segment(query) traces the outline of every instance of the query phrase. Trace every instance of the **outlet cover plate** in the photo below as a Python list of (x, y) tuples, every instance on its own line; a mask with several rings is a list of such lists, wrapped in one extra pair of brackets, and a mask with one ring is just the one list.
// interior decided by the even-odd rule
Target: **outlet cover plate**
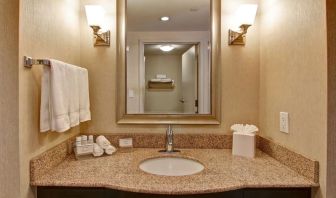
[(126, 148), (133, 147), (133, 142), (132, 138), (122, 138), (124, 139), (119, 139), (119, 147), (122, 148)]
[(289, 113), (287, 112), (280, 112), (280, 132), (287, 133), (289, 133)]

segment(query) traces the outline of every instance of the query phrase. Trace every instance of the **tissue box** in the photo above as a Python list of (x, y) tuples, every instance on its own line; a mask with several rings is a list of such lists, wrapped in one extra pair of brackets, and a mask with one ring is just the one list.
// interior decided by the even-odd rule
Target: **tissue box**
[(238, 133), (234, 133), (233, 136), (233, 143), (232, 154), (237, 156), (241, 156), (250, 158), (254, 158), (255, 157), (256, 145), (256, 138), (255, 134), (248, 134)]

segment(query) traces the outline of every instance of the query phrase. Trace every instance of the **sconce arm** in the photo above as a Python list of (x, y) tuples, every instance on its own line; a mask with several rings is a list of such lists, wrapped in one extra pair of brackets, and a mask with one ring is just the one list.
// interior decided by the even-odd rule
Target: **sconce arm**
[(229, 30), (229, 45), (245, 45), (246, 41), (246, 36), (248, 28), (252, 25), (242, 24), (240, 27), (240, 31), (236, 32), (238, 31)]
[(93, 29), (94, 39), (94, 46), (110, 46), (110, 31), (102, 32), (100, 32), (101, 28), (100, 26), (89, 26)]

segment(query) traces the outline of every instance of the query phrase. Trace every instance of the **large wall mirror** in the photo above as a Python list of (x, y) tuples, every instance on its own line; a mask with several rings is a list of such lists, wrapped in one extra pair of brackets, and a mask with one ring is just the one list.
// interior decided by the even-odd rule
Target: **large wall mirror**
[(219, 124), (220, 116), (220, 0), (118, 0), (117, 39), (118, 50), (117, 59), (118, 77), (117, 81), (118, 87), (117, 115), (119, 124)]

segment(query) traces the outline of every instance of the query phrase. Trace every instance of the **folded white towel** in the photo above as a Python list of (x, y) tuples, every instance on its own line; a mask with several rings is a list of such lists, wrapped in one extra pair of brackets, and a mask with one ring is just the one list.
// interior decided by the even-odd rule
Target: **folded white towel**
[(67, 66), (65, 63), (55, 60), (51, 60), (51, 68), (44, 67), (44, 70), (42, 78), (41, 96), (40, 131), (45, 132), (50, 130), (60, 132), (64, 132), (70, 128), (69, 107), (69, 94), (67, 74)]
[(41, 92), (40, 124), (40, 132), (52, 131), (61, 132), (67, 131), (71, 127), (77, 126), (80, 123), (91, 119), (89, 99), (88, 73), (86, 69), (51, 59), (51, 67), (44, 66), (43, 70)]
[(161, 82), (172, 82), (172, 79), (168, 78), (164, 79), (161, 79)]
[(149, 81), (154, 82), (161, 82), (161, 79), (152, 79)]
[(67, 64), (68, 67), (66, 71), (67, 75), (68, 86), (69, 90), (69, 108), (70, 126), (73, 127), (79, 125), (80, 121), (79, 116), (80, 110), (79, 97), (80, 99), (79, 90), (79, 86), (81, 82), (79, 81), (80, 69), (80, 68), (73, 65)]
[(41, 82), (41, 95), (40, 114), (40, 131), (43, 132), (49, 131), (51, 128), (51, 120), (50, 93), (50, 68), (46, 66), (43, 67), (43, 72)]
[(105, 153), (109, 155), (112, 155), (115, 151), (116, 153), (116, 148), (114, 146), (110, 145), (109, 146), (105, 148)]
[(99, 146), (98, 144), (94, 143), (93, 148), (93, 155), (96, 157), (102, 156), (104, 153), (104, 149)]
[(102, 136), (98, 136), (96, 139), (96, 142), (101, 148), (105, 149), (112, 144), (105, 138), (107, 137), (105, 137), (101, 135)]
[(84, 122), (90, 120), (91, 120), (90, 104), (89, 93), (89, 85), (88, 70), (84, 68), (79, 68), (79, 105), (80, 115), (79, 113), (80, 122)]

